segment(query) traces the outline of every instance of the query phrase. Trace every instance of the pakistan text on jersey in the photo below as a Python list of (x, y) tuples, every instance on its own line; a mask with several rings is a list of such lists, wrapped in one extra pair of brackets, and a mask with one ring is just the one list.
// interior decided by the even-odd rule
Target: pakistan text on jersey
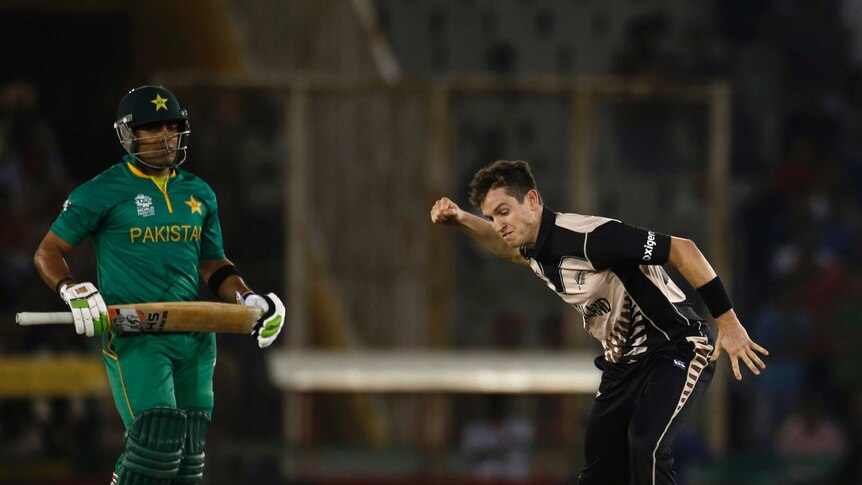
[(193, 241), (200, 241), (202, 228), (201, 226), (185, 224), (181, 225), (170, 225), (139, 227), (133, 227), (129, 229), (130, 240), (131, 244), (140, 243), (178, 242)]

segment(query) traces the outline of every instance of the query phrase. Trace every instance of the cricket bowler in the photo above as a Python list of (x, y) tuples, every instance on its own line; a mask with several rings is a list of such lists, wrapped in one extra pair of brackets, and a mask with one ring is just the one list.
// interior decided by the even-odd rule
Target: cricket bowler
[[(715, 362), (723, 349), (728, 355), (735, 378), (742, 379), (740, 361), (758, 376), (765, 365), (760, 355), (767, 356), (769, 351), (752, 341), (736, 315), (730, 298), (712, 266), (692, 241), (630, 225), (614, 219), (570, 213), (558, 213), (545, 206), (528, 163), (521, 161), (498, 160), (477, 171), (470, 182), (470, 202), (485, 218), (463, 211), (446, 196), (436, 201), (431, 211), (431, 222), (459, 228), (498, 257), (531, 269), (553, 291), (580, 313), (586, 331), (600, 341), (605, 352), (594, 360), (603, 375), (585, 428), (585, 466), (577, 481), (578, 485), (675, 485), (672, 445), (693, 405), (702, 397), (715, 371)], [(717, 338), (664, 268), (665, 263), (674, 267), (696, 290), (719, 328)]]

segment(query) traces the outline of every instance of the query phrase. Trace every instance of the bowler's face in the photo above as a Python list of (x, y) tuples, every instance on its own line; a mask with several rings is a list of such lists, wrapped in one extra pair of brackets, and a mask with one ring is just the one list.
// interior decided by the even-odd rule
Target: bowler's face
[(492, 224), (494, 229), (509, 247), (533, 246), (536, 241), (541, 218), (542, 207), (540, 203), (538, 193), (534, 190), (528, 192), (523, 201), (519, 201), (514, 197), (508, 194), (504, 188), (495, 188), (488, 192), (481, 206), (482, 213)]

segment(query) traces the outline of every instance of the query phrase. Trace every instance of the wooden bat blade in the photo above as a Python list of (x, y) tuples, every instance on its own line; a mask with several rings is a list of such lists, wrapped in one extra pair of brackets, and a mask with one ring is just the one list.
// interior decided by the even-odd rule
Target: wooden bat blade
[(127, 305), (116, 305), (109, 308), (110, 319), (115, 330), (126, 333), (149, 332), (187, 332), (192, 331), (230, 333), (250, 333), (261, 314), (261, 309), (234, 304), (209, 302), (164, 302)]
[[(111, 323), (115, 331), (125, 333), (190, 332), (250, 333), (262, 314), (262, 309), (235, 304), (210, 302), (158, 302), (156, 303), (144, 303), (113, 305), (108, 307)], [(57, 323), (73, 323), (72, 315), (68, 312), (54, 313), (29, 313), (25, 312), (16, 314), (16, 319), (19, 325), (31, 325)]]

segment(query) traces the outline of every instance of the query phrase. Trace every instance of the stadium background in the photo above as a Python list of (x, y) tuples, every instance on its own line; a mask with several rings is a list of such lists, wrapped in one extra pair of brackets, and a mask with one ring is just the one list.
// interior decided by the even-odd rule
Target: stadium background
[[(63, 309), (32, 269), (32, 254), (70, 189), (116, 161), (122, 152), (111, 127), (118, 100), (131, 87), (156, 81), (174, 90), (190, 112), (192, 130), (189, 169), (207, 179), (219, 195), (226, 250), (256, 288), (283, 291), (291, 313), (287, 334), (269, 352), (259, 352), (250, 337), (221, 335), (216, 379), (216, 410), (209, 437), (206, 484), (355, 483), (571, 483), (581, 464), (582, 423), (592, 398), (590, 392), (533, 392), (507, 382), (455, 392), (420, 383), (393, 391), (368, 383), (301, 386), (283, 375), (319, 360), (321, 350), (337, 352), (335, 375), (362, 375), (363, 357), (380, 358), (383, 379), (401, 363), (435, 363), (440, 355), (464, 367), (434, 369), (457, 384), (495, 358), (516, 366), (536, 356), (567, 358), (598, 353), (569, 309), (530, 274), (494, 260), (461, 235), (430, 225), (428, 211), (435, 198), (447, 194), (466, 207), (466, 182), (478, 167), (497, 158), (530, 160), (549, 207), (605, 215), (696, 240), (731, 282), (738, 313), (754, 339), (772, 352), (764, 375), (737, 383), (720, 376), (677, 449), (680, 484), (862, 484), (859, 462), (862, 412), (860, 337), (862, 164), (862, 3), (857, 0), (714, 1), (656, 0), (350, 0), (127, 2), (96, 0), (77, 2), (0, 0), (0, 28), (6, 61), (0, 75), (0, 310), (0, 483), (103, 484), (122, 443), (122, 428), (102, 378), (96, 344), (64, 328), (18, 329), (14, 324), (15, 311)], [(76, 274), (94, 279), (92, 251), (83, 246), (73, 258)]]

